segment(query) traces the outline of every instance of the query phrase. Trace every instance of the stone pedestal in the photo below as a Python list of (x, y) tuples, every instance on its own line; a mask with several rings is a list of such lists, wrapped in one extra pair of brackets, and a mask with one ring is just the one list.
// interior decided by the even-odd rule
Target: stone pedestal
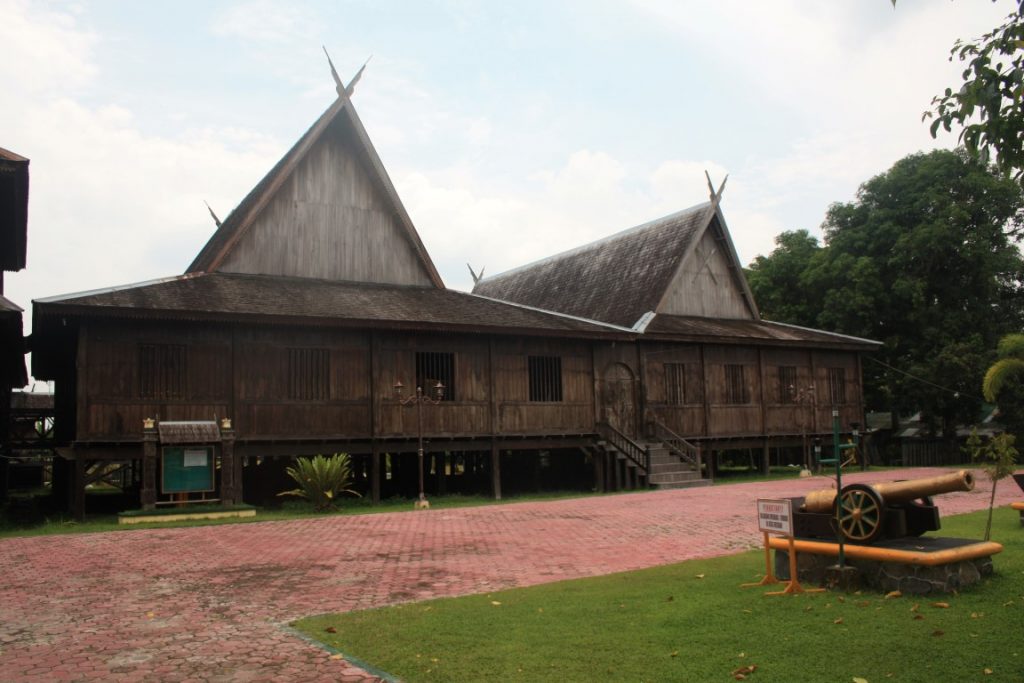
[[(929, 566), (861, 559), (847, 558), (846, 564), (858, 573), (861, 586), (883, 592), (899, 591), (905, 594), (953, 593), (979, 583), (982, 578), (993, 573), (993, 564), (990, 556), (940, 565)], [(830, 570), (836, 565), (835, 557), (808, 553), (797, 553), (797, 577), (802, 584), (825, 586), (829, 585)], [(788, 552), (776, 549), (775, 560), (775, 575), (782, 580), (789, 580), (789, 565)], [(833, 579), (839, 578), (834, 570), (830, 573)]]

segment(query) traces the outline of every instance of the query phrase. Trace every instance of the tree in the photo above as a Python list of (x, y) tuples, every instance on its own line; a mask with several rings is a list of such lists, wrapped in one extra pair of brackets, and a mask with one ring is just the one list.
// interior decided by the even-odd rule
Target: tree
[(935, 97), (932, 102), (934, 109), (924, 113), (923, 120), (934, 117), (930, 130), (933, 139), (941, 127), (950, 132), (954, 125), (960, 128), (959, 141), (974, 158), (986, 163), (992, 158), (1000, 171), (1024, 184), (1024, 48), (1024, 1), (1017, 1), (1017, 11), (1009, 15), (1004, 23), (973, 42), (956, 41), (948, 59), (968, 63), (962, 74), (963, 85), (957, 90), (947, 88), (943, 95)]
[(1009, 334), (1000, 340), (997, 350), (998, 360), (988, 369), (984, 377), (982, 386), (985, 399), (991, 402), (998, 402), (1002, 414), (1000, 420), (1009, 432), (1019, 437), (1024, 435), (1024, 334)]
[[(825, 245), (814, 250), (794, 232), (780, 237), (779, 248), (751, 264), (760, 291), (754, 290), (765, 318), (811, 326), (882, 341), (882, 349), (864, 365), (866, 404), (877, 410), (922, 411), (949, 436), (955, 423), (975, 423), (981, 408), (977, 382), (991, 361), (991, 350), (1003, 334), (1024, 328), (1024, 261), (1015, 241), (1024, 217), (1024, 194), (1018, 184), (971, 160), (965, 152), (937, 151), (905, 157), (886, 172), (862, 184), (854, 202), (831, 205), (824, 223)], [(799, 265), (805, 268), (796, 275), (790, 271)], [(792, 302), (806, 302), (807, 312)]]
[[(809, 234), (807, 230), (786, 231), (775, 238), (776, 249), (767, 257), (757, 256), (746, 271), (748, 283), (762, 312), (769, 311), (772, 319), (805, 326), (814, 326), (822, 301), (806, 286), (805, 277), (810, 263), (821, 248), (817, 239)], [(804, 296), (793, 296), (793, 292), (804, 292)]]
[(992, 484), (984, 541), (989, 541), (996, 488), (998, 481), (1011, 475), (1015, 470), (1016, 459), (1019, 454), (1018, 450), (1014, 447), (1015, 437), (1009, 434), (1000, 434), (984, 444), (975, 429), (967, 440), (966, 448), (972, 455), (972, 460), (980, 462)]

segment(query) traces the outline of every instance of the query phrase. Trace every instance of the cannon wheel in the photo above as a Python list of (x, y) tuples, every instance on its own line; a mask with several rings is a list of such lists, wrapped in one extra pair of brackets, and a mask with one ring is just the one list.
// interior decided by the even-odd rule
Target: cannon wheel
[(862, 543), (869, 543), (881, 533), (884, 511), (884, 502), (881, 495), (872, 487), (862, 484), (852, 484), (844, 487), (836, 500), (838, 522), (840, 531), (847, 540)]

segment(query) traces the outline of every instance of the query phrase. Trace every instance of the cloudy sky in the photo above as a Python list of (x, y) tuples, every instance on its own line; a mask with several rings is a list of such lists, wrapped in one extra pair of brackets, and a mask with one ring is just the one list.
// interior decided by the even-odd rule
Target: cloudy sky
[(769, 0), (696, 0), (338, 1), (33, 2), (0, 0), (0, 145), (32, 159), (28, 269), (7, 277), (6, 295), (27, 309), (34, 298), (180, 274), (214, 230), (203, 200), (224, 217), (333, 100), (335, 93), (320, 45), (325, 45), (346, 81), (373, 54), (355, 95), (355, 105), (415, 224), (449, 288), (469, 289), (466, 261), (493, 274), (706, 200), (705, 168), (717, 181), (729, 173), (723, 207), (743, 263), (772, 249), (774, 236), (786, 229), (817, 229), (830, 202), (852, 200), (858, 185), (908, 153), (956, 143), (952, 136), (932, 141), (920, 117), (934, 95), (956, 82), (961, 67), (946, 60), (955, 38), (979, 36), (1013, 10), (1012, 0), (898, 0)]

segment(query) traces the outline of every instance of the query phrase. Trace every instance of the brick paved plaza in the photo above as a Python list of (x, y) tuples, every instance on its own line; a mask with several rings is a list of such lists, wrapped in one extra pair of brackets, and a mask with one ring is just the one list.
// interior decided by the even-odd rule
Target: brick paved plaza
[[(293, 635), (285, 626), (294, 619), (316, 613), (353, 610), (444, 596), (462, 595), (629, 570), (741, 551), (760, 543), (754, 511), (755, 498), (793, 496), (831, 484), (829, 479), (816, 478), (485, 507), (161, 530), (145, 530), (0, 540), (0, 679), (4, 681), (358, 681), (370, 679), (364, 672)], [(991, 485), (981, 474), (974, 492), (946, 494), (937, 499), (943, 516), (986, 508)], [(934, 476), (936, 469), (845, 475), (843, 483)], [(1009, 479), (1000, 484), (997, 505), (1021, 499), (1021, 491)]]

